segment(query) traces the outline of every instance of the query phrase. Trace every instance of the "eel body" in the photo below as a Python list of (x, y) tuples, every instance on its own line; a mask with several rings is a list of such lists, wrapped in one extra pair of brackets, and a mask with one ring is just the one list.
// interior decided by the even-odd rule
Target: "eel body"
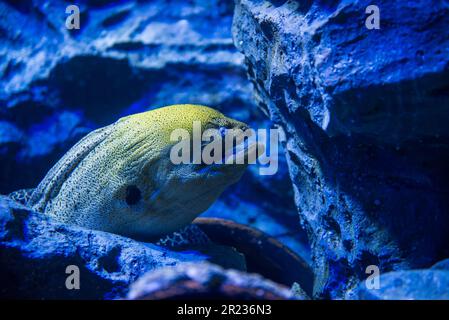
[(174, 105), (124, 117), (112, 124), (94, 131), (82, 139), (65, 154), (48, 173), (27, 199), (27, 205), (62, 222), (140, 239), (158, 238), (171, 233), (189, 224), (194, 218), (207, 209), (228, 186), (238, 181), (246, 168), (246, 164), (174, 164), (170, 159), (170, 151), (175, 143), (170, 137), (174, 129), (183, 129), (192, 134), (194, 122), (200, 123), (203, 131), (209, 129), (246, 129), (246, 124), (227, 117), (212, 108), (196, 105)]

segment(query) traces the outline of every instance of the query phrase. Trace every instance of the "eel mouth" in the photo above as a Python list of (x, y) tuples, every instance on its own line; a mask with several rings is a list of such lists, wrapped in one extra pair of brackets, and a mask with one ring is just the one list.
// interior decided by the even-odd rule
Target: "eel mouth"
[(262, 154), (265, 149), (264, 145), (255, 141), (249, 141), (245, 139), (236, 144), (231, 148), (224, 153), (223, 158), (223, 164), (254, 164), (257, 159), (257, 154)]
[[(197, 165), (200, 170), (208, 168), (219, 168), (217, 167), (225, 168), (234, 165), (242, 165), (255, 164), (258, 157), (264, 153), (265, 149), (265, 145), (256, 141), (256, 139), (251, 137), (254, 135), (249, 135), (242, 132), (242, 133), (235, 135), (231, 146), (227, 146), (224, 139), (221, 140), (221, 158), (219, 162), (207, 163), (203, 161)], [(204, 148), (211, 142), (202, 144), (202, 153)]]

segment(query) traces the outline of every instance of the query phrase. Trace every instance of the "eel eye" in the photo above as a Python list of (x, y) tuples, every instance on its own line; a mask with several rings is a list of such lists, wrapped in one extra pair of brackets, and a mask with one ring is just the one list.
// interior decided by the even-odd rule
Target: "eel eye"
[(137, 186), (133, 185), (129, 185), (126, 189), (126, 197), (125, 199), (127, 204), (129, 205), (133, 205), (137, 203), (141, 200), (142, 197), (140, 189)]

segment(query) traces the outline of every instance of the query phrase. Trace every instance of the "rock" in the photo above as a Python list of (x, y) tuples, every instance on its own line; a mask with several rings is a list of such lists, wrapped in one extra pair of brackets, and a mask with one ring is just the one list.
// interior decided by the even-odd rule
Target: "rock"
[[(261, 112), (254, 107), (251, 85), (246, 78), (242, 54), (237, 51), (232, 42), (231, 27), (234, 4), (229, 0), (195, 1), (145, 1), (127, 0), (118, 2), (102, 1), (82, 1), (78, 3), (81, 12), (80, 29), (69, 31), (65, 27), (67, 1), (29, 0), (26, 4), (9, 1), (0, 3), (0, 72), (0, 133), (13, 129), (7, 139), (0, 135), (0, 193), (6, 194), (18, 189), (36, 187), (47, 172), (66, 151), (83, 136), (92, 130), (110, 123), (125, 115), (176, 103), (198, 103), (216, 107), (231, 117), (250, 123), (255, 129), (271, 125)], [(285, 183), (288, 176), (286, 165), (281, 165), (276, 176), (260, 178), (256, 169), (249, 170), (235, 189), (226, 193), (207, 214), (240, 219), (242, 223), (249, 223), (275, 236), (286, 243), (308, 260), (310, 255), (305, 233), (290, 227), (299, 224), (294, 204), (292, 186)], [(280, 163), (285, 164), (285, 158), (280, 157)]]
[[(145, 273), (163, 266), (173, 266), (183, 262), (196, 262), (205, 261), (220, 262), (228, 266), (242, 268), (242, 257), (231, 248), (220, 246), (201, 248), (202, 252), (191, 250), (176, 252), (151, 244), (138, 242), (131, 239), (104, 232), (90, 230), (58, 223), (39, 213), (34, 212), (4, 196), (0, 196), (0, 281), (2, 285), (0, 291), (0, 298), (29, 299), (108, 299), (122, 297), (127, 293), (129, 284)], [(67, 277), (66, 268), (71, 265), (78, 266), (80, 273), (80, 290), (68, 290), (65, 285)]]
[(391, 270), (427, 267), (448, 255), (449, 225), (448, 177), (449, 149), (449, 128), (446, 124), (449, 112), (449, 48), (449, 37), (442, 31), (449, 23), (449, 9), (443, 2), (421, 3), (406, 1), (398, 2), (378, 1), (381, 12), (381, 30), (368, 30), (364, 25), (366, 7), (372, 3), (368, 1), (336, 1), (331, 3), (319, 1), (272, 1), (238, 0), (233, 21), (234, 43), (245, 56), (248, 75), (254, 87), (258, 105), (285, 133), (285, 149), (297, 207), (302, 225), (307, 231), (311, 245), (315, 275), (315, 296), (325, 298), (350, 298), (360, 280), (366, 278), (365, 269), (370, 265), (377, 265), (383, 273)]
[(374, 300), (449, 300), (449, 272), (440, 270), (429, 270), (422, 270), (400, 271), (390, 272), (380, 276), (380, 289), (368, 289), (363, 282), (358, 286), (358, 298), (363, 300), (367, 299)]
[(297, 297), (298, 299), (305, 300), (310, 300), (309, 296), (306, 293), (298, 283), (294, 282), (291, 288), (291, 291), (294, 297)]
[(438, 270), (448, 270), (449, 272), (449, 259), (445, 259), (445, 260), (440, 261), (435, 264), (431, 267), (431, 269)]
[(275, 239), (260, 231), (241, 224), (235, 223), (234, 221), (215, 218), (196, 218), (192, 224), (199, 227), (214, 243), (230, 246), (235, 248), (245, 256), (246, 264), (248, 272), (257, 273), (269, 279), (286, 286), (290, 287), (296, 282), (302, 287), (307, 294), (312, 294), (314, 276), (310, 267), (306, 262), (284, 245)]
[(147, 300), (160, 299), (245, 299), (271, 300), (276, 299), (293, 299), (293, 295), (287, 288), (265, 279), (258, 275), (245, 273), (234, 270), (225, 270), (215, 265), (208, 263), (185, 263), (172, 267), (161, 268), (154, 272), (148, 273), (140, 278), (132, 284), (127, 299), (143, 299)]

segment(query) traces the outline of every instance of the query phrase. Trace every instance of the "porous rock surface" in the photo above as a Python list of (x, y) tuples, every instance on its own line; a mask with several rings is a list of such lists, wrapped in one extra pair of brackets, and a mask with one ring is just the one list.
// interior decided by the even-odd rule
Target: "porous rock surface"
[(401, 269), (429, 267), (433, 262), (448, 256), (449, 224), (448, 184), (449, 142), (449, 35), (445, 31), (449, 22), (449, 7), (442, 1), (375, 1), (380, 10), (380, 30), (365, 28), (366, 8), (373, 3), (369, 1), (319, 1), (237, 0), (233, 23), (234, 43), (245, 56), (248, 75), (254, 86), (259, 107), (286, 132), (284, 143), (297, 206), (302, 224), (308, 232), (316, 277), (315, 296), (327, 298), (350, 298), (359, 281), (365, 279), (367, 265), (377, 265), (382, 272)]
[(184, 298), (195, 299), (256, 299), (260, 300), (287, 299), (307, 299), (305, 294), (293, 296), (292, 292), (287, 288), (263, 278), (256, 274), (243, 273), (235, 270), (227, 270), (209, 263), (205, 262), (203, 263), (186, 263), (173, 267), (166, 267), (142, 276), (139, 280), (132, 284), (128, 295), (128, 299), (180, 299)]
[(426, 269), (424, 270), (404, 270), (389, 272), (379, 277), (379, 288), (374, 288), (368, 287), (363, 281), (358, 287), (358, 298), (362, 300), (449, 300), (449, 274), (448, 270), (438, 270)]
[[(205, 261), (211, 258), (196, 251), (175, 252), (152, 244), (138, 242), (134, 240), (109, 233), (85, 229), (58, 223), (40, 213), (34, 212), (4, 196), (0, 196), (0, 281), (2, 285), (0, 289), (0, 297), (8, 299), (108, 299), (124, 297), (128, 291), (130, 284), (146, 272), (165, 266), (172, 266), (185, 262), (196, 262)], [(66, 273), (67, 266), (79, 267), (79, 290), (66, 288), (66, 281), (73, 271)], [(229, 259), (229, 251), (226, 255)]]

